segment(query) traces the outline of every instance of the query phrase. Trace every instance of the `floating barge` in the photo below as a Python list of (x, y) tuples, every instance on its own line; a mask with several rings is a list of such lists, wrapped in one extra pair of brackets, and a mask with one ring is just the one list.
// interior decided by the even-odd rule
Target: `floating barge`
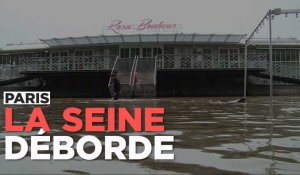
[[(2, 90), (49, 90), (54, 97), (110, 97), (110, 76), (111, 72), (117, 72), (122, 86), (121, 96), (130, 97), (133, 93), (138, 97), (183, 96), (239, 96), (243, 94), (244, 59), (244, 45), (243, 40), (246, 35), (236, 34), (190, 34), (177, 33), (173, 34), (145, 34), (123, 35), (105, 35), (46, 39), (34, 44), (11, 44), (0, 50), (0, 65), (1, 69), (0, 84)], [(299, 69), (300, 41), (296, 39), (274, 39), (273, 53), (274, 67), (275, 95), (291, 95), (300, 94), (299, 84), (300, 80)], [(268, 95), (268, 71), (269, 67), (268, 58), (268, 43), (264, 40), (255, 42), (248, 47), (248, 91), (248, 95)], [(134, 73), (138, 73), (138, 80), (134, 81)]]

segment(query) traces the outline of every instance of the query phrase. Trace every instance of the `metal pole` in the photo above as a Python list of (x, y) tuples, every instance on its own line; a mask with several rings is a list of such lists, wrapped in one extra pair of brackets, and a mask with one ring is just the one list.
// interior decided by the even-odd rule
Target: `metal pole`
[(270, 102), (272, 106), (273, 103), (273, 68), (272, 51), (272, 12), (273, 11), (269, 10), (269, 60), (270, 66), (269, 64), (270, 74)]
[(247, 91), (247, 49), (248, 41), (246, 40), (245, 44), (244, 59), (244, 99), (246, 99)]

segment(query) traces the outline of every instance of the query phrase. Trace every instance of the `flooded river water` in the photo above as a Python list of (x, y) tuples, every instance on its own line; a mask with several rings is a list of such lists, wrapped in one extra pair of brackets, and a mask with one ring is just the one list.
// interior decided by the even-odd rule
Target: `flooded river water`
[[(37, 132), (25, 133), (3, 133), (4, 128), (3, 115), (4, 110), (1, 108), (0, 128), (0, 174), (51, 174), (55, 173), (90, 174), (195, 174), (300, 174), (300, 97), (275, 97), (273, 107), (269, 106), (268, 97), (249, 97), (246, 104), (220, 102), (236, 99), (232, 97), (208, 97), (206, 98), (172, 98), (150, 99), (122, 99), (116, 102), (104, 99), (51, 99), (51, 105), (42, 108), (52, 129), (50, 135), (72, 135), (75, 141), (88, 133), (81, 132), (73, 134), (63, 132), (61, 127), (64, 123), (61, 116), (64, 109), (71, 106), (80, 108), (91, 107), (125, 107), (129, 108), (140, 107), (164, 107), (166, 111), (164, 122), (166, 129), (166, 133), (92, 133), (101, 139), (106, 135), (121, 135), (125, 137), (129, 135), (143, 135), (153, 140), (153, 135), (175, 135), (174, 150), (176, 160), (168, 161), (156, 161), (151, 157), (141, 161), (135, 161), (117, 160), (107, 161), (100, 157), (96, 160), (86, 161), (76, 157), (72, 160), (62, 161), (42, 161), (30, 160), (29, 156), (17, 161), (6, 161), (4, 155), (4, 135), (20, 135), (26, 138), (37, 134)], [(14, 115), (16, 123), (25, 124), (33, 107), (25, 106), (14, 106)]]

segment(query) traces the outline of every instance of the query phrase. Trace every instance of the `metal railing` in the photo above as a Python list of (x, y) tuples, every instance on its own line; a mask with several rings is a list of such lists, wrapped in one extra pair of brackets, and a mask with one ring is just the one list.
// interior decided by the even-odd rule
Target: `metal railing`
[[(138, 66), (132, 67), (133, 58), (127, 58), (120, 61), (115, 61), (119, 59), (116, 55), (112, 55), (108, 56), (77, 56), (55, 57), (42, 57), (20, 58), (16, 61), (19, 64), (0, 64), (1, 71), (0, 72), (0, 80), (7, 80), (20, 77), (20, 72), (29, 71), (75, 71), (98, 70), (111, 70), (111, 74), (115, 69), (125, 69), (131, 71), (130, 80), (125, 81), (130, 83), (132, 83), (134, 70)], [(164, 54), (162, 55), (157, 55), (154, 59), (156, 60), (154, 66), (155, 71), (161, 69), (239, 69), (244, 69), (244, 54), (213, 54), (191, 55), (178, 55)], [(299, 61), (291, 62), (279, 62), (274, 61), (273, 70), (274, 75), (284, 77), (300, 79)], [(269, 72), (269, 64), (266, 54), (248, 54), (247, 67), (250, 68), (264, 69)], [(142, 61), (140, 66), (147, 66), (150, 58), (145, 58), (141, 57)], [(156, 72), (154, 72), (154, 85), (156, 82)], [(138, 64), (136, 59), (134, 65)], [(109, 84), (112, 82), (109, 79)]]
[(20, 77), (20, 72), (19, 68), (21, 68), (17, 65), (3, 64), (1, 64), (0, 67), (0, 81), (13, 79), (16, 78)]
[[(293, 61), (295, 62), (284, 62), (274, 61), (273, 64), (273, 75), (283, 77), (296, 79), (300, 79), (299, 66), (299, 62)], [(268, 65), (269, 67), (269, 64)], [(269, 70), (268, 71), (269, 73)]]
[(111, 72), (109, 80), (108, 87), (112, 84), (111, 83), (112, 76), (115, 70), (116, 64), (117, 62), (119, 57), (117, 56), (114, 62)]
[(141, 84), (154, 84), (156, 71), (155, 66), (156, 62), (155, 58), (151, 57), (140, 57), (136, 65), (135, 72), (137, 76), (137, 80), (136, 83)]
[(136, 68), (138, 60), (138, 56), (135, 56), (133, 64), (131, 69), (130, 74), (129, 86), (134, 86), (135, 80), (136, 76), (135, 78), (136, 74), (135, 75), (136, 71)]
[(114, 64), (117, 57), (116, 55), (111, 55), (109, 56), (73, 56), (51, 57), (37, 57), (23, 58), (19, 58), (19, 66), (22, 72), (23, 71), (71, 71), (92, 70), (111, 70)]
[[(158, 55), (157, 59), (157, 63), (158, 69), (217, 69), (240, 68), (244, 68), (244, 54), (203, 54), (201, 55)], [(267, 55), (263, 54), (248, 54), (248, 68), (267, 68)]]
[[(136, 57), (132, 57), (134, 58), (120, 58), (116, 59), (114, 64), (113, 69), (111, 72), (111, 73), (115, 73), (119, 80), (121, 84), (126, 84), (130, 85), (131, 84), (132, 72), (134, 69), (134, 65), (136, 61)], [(109, 86), (111, 83), (112, 82), (109, 82)]]
[(157, 77), (157, 55), (155, 56), (155, 60), (154, 73), (154, 80), (153, 84), (156, 86), (157, 79), (156, 75)]

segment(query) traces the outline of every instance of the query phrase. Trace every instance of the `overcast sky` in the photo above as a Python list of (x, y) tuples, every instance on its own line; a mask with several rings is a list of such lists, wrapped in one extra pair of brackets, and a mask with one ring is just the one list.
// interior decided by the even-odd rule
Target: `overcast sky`
[[(157, 22), (163, 20), (168, 23), (173, 23), (182, 24), (182, 32), (187, 33), (195, 33), (208, 34), (212, 33), (221, 34), (250, 34), (264, 15), (265, 15), (268, 9), (281, 8), (300, 9), (300, 0), (0, 0), (0, 48), (8, 43), (35, 42), (39, 39), (47, 39), (57, 37), (71, 37), (93, 35), (100, 35), (102, 32), (102, 27), (110, 24), (112, 20), (119, 19), (129, 24), (138, 24), (143, 19), (150, 18)], [(274, 35), (282, 37), (295, 37), (300, 38), (300, 13), (299, 18), (295, 18), (295, 15), (287, 17), (277, 17), (274, 21)], [(260, 32), (257, 36), (263, 37), (264, 32)], [(262, 29), (267, 29), (265, 25)]]

